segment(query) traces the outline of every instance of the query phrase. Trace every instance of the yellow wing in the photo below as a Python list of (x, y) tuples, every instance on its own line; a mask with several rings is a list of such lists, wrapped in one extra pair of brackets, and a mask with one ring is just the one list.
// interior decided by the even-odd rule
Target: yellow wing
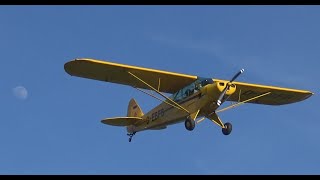
[[(303, 90), (285, 88), (279, 87), (254, 84), (239, 82), (234, 82), (232, 83), (236, 85), (236, 92), (231, 95), (228, 99), (227, 101), (234, 101), (238, 102), (239, 100), (242, 101), (255, 97), (259, 95), (267, 92), (271, 92), (271, 93), (267, 95), (252, 101), (249, 101), (249, 103), (263, 104), (270, 105), (280, 105), (292, 103), (301, 101), (310, 97), (313, 93), (309, 91)], [(229, 81), (224, 80), (214, 79), (214, 81), (222, 82), (226, 83)]]
[(159, 82), (160, 80), (160, 87), (158, 91), (168, 93), (175, 93), (180, 89), (196, 80), (197, 76), (188, 75), (165, 71), (140, 67), (121, 64), (97, 60), (89, 59), (77, 59), (72, 61), (68, 62), (64, 65), (65, 71), (72, 76), (76, 76), (108, 82), (121, 84), (144, 89), (150, 89), (146, 85), (142, 83), (133, 77), (127, 72), (130, 72), (142, 79), (152, 86), (158, 89)]
[(115, 126), (127, 126), (135, 124), (140, 121), (143, 121), (143, 119), (138, 117), (117, 117), (113, 118), (107, 118), (103, 120), (101, 120), (102, 123)]

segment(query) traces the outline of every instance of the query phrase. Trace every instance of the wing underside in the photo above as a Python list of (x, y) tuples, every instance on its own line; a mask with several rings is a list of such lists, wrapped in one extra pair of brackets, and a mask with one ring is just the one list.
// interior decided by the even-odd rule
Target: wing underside
[[(240, 82), (234, 82), (232, 83), (236, 85), (236, 92), (231, 95), (227, 100), (228, 101), (233, 101), (238, 102), (253, 98), (262, 94), (269, 92), (271, 92), (271, 93), (267, 95), (248, 102), (249, 103), (263, 104), (270, 105), (280, 105), (292, 103), (301, 101), (306, 99), (310, 97), (313, 93), (309, 91), (303, 90), (294, 89), (263, 85), (246, 83)], [(227, 83), (229, 81), (216, 79), (214, 81)]]
[(77, 59), (66, 63), (64, 67), (66, 72), (71, 75), (86, 78), (119, 84), (128, 85), (133, 87), (145, 89), (149, 89), (150, 88), (138, 80), (128, 73), (129, 72), (137, 76), (149, 84), (153, 87), (158, 88), (160, 92), (170, 93), (174, 93), (183, 87), (191, 83), (197, 79), (197, 76), (190, 75), (171, 72), (153, 69), (140, 67), (121, 64), (103, 61), (90, 59)]
[[(138, 88), (146, 89), (150, 89), (150, 88), (130, 74), (131, 73), (138, 77), (153, 87), (159, 89), (160, 92), (171, 93), (171, 94), (176, 92), (187, 85), (193, 82), (197, 79), (197, 76), (190, 75), (171, 72), (147, 68), (140, 67), (121, 64), (97, 60), (91, 59), (77, 59), (67, 62), (64, 66), (66, 72), (71, 75), (86, 78), (108, 82), (126, 85)], [(311, 96), (313, 93), (309, 91), (285, 88), (239, 82), (233, 82), (236, 86), (236, 92), (231, 95), (227, 100), (237, 102), (253, 98), (259, 95), (268, 92), (272, 92), (267, 95), (248, 102), (251, 103), (273, 105), (279, 105), (292, 103), (304, 100)], [(225, 80), (213, 79), (214, 81), (227, 83), (228, 81)]]

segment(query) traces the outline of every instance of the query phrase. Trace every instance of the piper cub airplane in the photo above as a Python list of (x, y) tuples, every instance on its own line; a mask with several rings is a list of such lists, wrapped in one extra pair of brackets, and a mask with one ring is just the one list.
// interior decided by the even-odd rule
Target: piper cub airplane
[[(119, 84), (128, 85), (163, 102), (145, 114), (143, 112), (135, 100), (132, 98), (129, 103), (126, 117), (107, 118), (101, 121), (102, 123), (114, 126), (123, 126), (127, 128), (130, 143), (132, 138), (137, 132), (148, 130), (161, 130), (169, 126), (177, 123), (184, 122), (186, 129), (190, 131), (194, 129), (196, 124), (201, 122), (206, 118), (221, 127), (223, 135), (229, 135), (232, 130), (232, 125), (228, 122), (223, 124), (217, 113), (230, 109), (245, 103), (250, 103), (270, 105), (282, 105), (296, 102), (304, 100), (310, 97), (313, 93), (309, 91), (262, 85), (239, 82), (233, 81), (245, 71), (242, 69), (232, 77), (230, 81), (225, 80), (206, 78), (196, 76), (165, 71), (121, 64), (91, 59), (76, 59), (64, 64), (65, 71), (72, 76), (75, 76)], [(234, 104), (222, 109), (218, 108), (226, 101), (231, 101), (235, 102)], [(151, 90), (163, 97), (162, 99), (145, 90)], [(164, 93), (173, 94), (168, 98)]]

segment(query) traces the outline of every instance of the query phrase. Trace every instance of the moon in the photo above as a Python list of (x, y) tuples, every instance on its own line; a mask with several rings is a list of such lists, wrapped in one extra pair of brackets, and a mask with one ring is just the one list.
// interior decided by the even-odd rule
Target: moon
[(26, 88), (22, 86), (18, 86), (14, 88), (13, 89), (13, 93), (15, 97), (19, 99), (24, 100), (28, 97), (28, 92)]

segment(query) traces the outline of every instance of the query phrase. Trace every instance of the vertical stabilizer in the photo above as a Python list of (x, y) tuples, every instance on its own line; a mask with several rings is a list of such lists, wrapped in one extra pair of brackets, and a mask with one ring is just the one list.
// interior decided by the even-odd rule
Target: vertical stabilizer
[(129, 102), (127, 113), (127, 116), (130, 117), (142, 117), (144, 115), (140, 107), (137, 103), (133, 97)]

